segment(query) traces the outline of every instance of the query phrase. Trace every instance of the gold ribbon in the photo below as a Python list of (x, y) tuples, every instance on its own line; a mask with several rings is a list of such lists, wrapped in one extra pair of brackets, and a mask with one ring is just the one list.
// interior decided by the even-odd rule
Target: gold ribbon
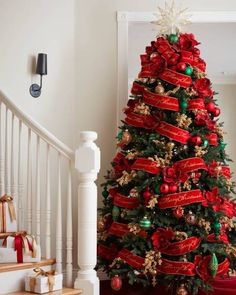
[(41, 275), (42, 276), (48, 277), (48, 280), (49, 292), (52, 292), (55, 284), (55, 274), (56, 274), (55, 270), (53, 270), (47, 271), (47, 272), (40, 268), (35, 268), (33, 271), (35, 272), (35, 276), (30, 278), (29, 284), (30, 286), (30, 291), (33, 292), (34, 292), (35, 287), (36, 283), (36, 278)]
[(15, 219), (16, 221), (16, 214), (14, 205), (13, 200), (13, 198), (12, 197), (7, 195), (8, 194), (3, 195), (0, 199), (0, 202), (3, 208), (5, 202), (6, 203), (8, 204), (9, 212), (11, 221), (12, 223)]

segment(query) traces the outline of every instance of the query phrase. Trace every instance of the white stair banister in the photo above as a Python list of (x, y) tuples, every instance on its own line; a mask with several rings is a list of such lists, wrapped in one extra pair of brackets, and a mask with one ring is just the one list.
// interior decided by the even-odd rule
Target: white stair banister
[(4, 160), (3, 143), (3, 129), (2, 124), (3, 126), (2, 111), (2, 103), (0, 100), (0, 196), (1, 196), (5, 193), (4, 189), (5, 185), (4, 165)]
[(6, 194), (10, 195), (9, 186), (9, 172), (8, 155), (8, 109), (6, 106), (5, 119), (5, 168), (5, 194)]
[(58, 273), (62, 273), (62, 207), (61, 203), (62, 201), (61, 182), (61, 155), (59, 152), (58, 157), (58, 182), (57, 180), (58, 186), (58, 190), (57, 195), (58, 193), (57, 202), (57, 208), (56, 227), (56, 269)]
[(79, 271), (74, 285), (75, 289), (83, 289), (83, 294), (90, 295), (99, 295), (99, 282), (96, 271), (94, 270), (97, 260), (97, 187), (94, 181), (97, 179), (97, 175), (100, 169), (100, 151), (94, 142), (97, 138), (97, 133), (89, 131), (80, 132), (80, 145), (76, 152), (75, 166), (79, 173), (78, 198), (78, 261)]
[(50, 176), (50, 146), (51, 145), (47, 144), (46, 159), (46, 222), (45, 235), (46, 257), (47, 259), (51, 258), (51, 195)]
[(22, 122), (23, 121), (19, 120), (18, 143), (18, 171), (17, 175), (18, 179), (18, 213), (18, 228), (19, 230), (23, 230), (23, 182), (22, 163)]

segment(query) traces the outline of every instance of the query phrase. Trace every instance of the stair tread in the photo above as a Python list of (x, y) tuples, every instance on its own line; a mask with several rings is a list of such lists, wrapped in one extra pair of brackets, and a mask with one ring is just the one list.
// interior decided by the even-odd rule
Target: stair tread
[(52, 265), (56, 263), (56, 260), (54, 259), (43, 259), (39, 262), (35, 262), (23, 263), (8, 263), (0, 264), (0, 273), (5, 272), (15, 271), (25, 269), (35, 268), (40, 267)]
[[(46, 293), (44, 293), (44, 295), (48, 294), (55, 295), (80, 295), (82, 294), (82, 290), (78, 289), (64, 288), (62, 290)], [(35, 295), (35, 293), (28, 292), (24, 291), (19, 291), (21, 292), (8, 293), (8, 295), (28, 295), (33, 294)]]

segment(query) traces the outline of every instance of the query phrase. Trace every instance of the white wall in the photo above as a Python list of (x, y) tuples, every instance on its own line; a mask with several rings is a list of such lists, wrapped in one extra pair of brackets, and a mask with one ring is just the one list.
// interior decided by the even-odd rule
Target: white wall
[[(75, 108), (74, 59), (75, 52), (74, 43), (74, 31), (75, 27), (74, 8), (74, 0), (0, 0), (0, 88), (20, 107), (66, 143), (72, 146), (75, 127)], [(29, 93), (29, 88), (32, 82), (39, 82), (39, 75), (32, 75), (32, 59), (40, 52), (44, 52), (48, 54), (48, 75), (43, 78), (43, 88), (41, 97), (37, 99), (32, 98)]]

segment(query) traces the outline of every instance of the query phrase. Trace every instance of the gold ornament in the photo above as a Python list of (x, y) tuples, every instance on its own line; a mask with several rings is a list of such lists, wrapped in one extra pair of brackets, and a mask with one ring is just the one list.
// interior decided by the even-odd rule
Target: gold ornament
[(124, 262), (123, 261), (120, 257), (116, 257), (118, 258), (115, 258), (109, 266), (111, 268), (115, 268), (113, 267), (120, 268), (120, 264)]
[(155, 276), (156, 272), (157, 265), (161, 265), (162, 263), (161, 257), (161, 253), (157, 251), (151, 250), (147, 252), (146, 253), (144, 265), (144, 274), (148, 274), (148, 273)]
[(200, 227), (204, 228), (207, 234), (208, 233), (211, 231), (211, 224), (208, 220), (207, 222), (204, 218), (199, 218), (197, 221), (197, 225)]
[(192, 123), (192, 119), (188, 117), (186, 116), (188, 115), (182, 114), (178, 114), (176, 119), (177, 123), (177, 126), (181, 128), (188, 128), (190, 124), (191, 125)]
[(156, 155), (152, 156), (154, 157), (148, 157), (148, 159), (156, 162), (157, 163), (157, 167), (165, 167), (167, 164), (165, 159), (161, 158)]
[(168, 142), (166, 145), (167, 152), (168, 151), (172, 151), (174, 149), (175, 145), (173, 142)]
[(191, 97), (192, 96), (198, 95), (197, 94), (197, 93), (194, 89), (190, 87), (191, 88), (187, 88), (185, 91), (186, 94)]
[(188, 292), (185, 286), (185, 284), (182, 284), (177, 288), (176, 295), (188, 295)]
[(135, 113), (145, 115), (150, 115), (150, 110), (149, 106), (142, 102), (141, 102), (137, 104), (136, 103), (134, 110)]
[(127, 184), (135, 178), (137, 174), (136, 171), (132, 170), (129, 174), (127, 171), (123, 171), (122, 173), (123, 175), (115, 181), (117, 181), (121, 186), (123, 186)]
[(157, 205), (155, 204), (158, 204), (157, 196), (158, 197), (160, 196), (156, 195), (154, 196), (152, 196), (148, 203), (149, 204), (145, 207), (152, 209)]
[(128, 150), (127, 152), (126, 159), (131, 160), (136, 159), (139, 155), (140, 153), (139, 152), (134, 150), (133, 148), (132, 150)]
[(183, 189), (191, 190), (191, 185), (189, 180), (186, 180), (183, 185)]
[(162, 86), (161, 82), (158, 82), (158, 84), (155, 88), (155, 93), (162, 95), (164, 95), (165, 91), (164, 87)]
[(100, 217), (98, 220), (97, 224), (97, 228), (98, 232), (103, 232), (104, 231), (106, 226), (105, 227), (105, 222), (103, 217)]
[(200, 79), (206, 77), (206, 73), (202, 72), (201, 70), (196, 67), (193, 68), (193, 74), (198, 78), (196, 79)]
[(232, 231), (232, 230), (235, 226), (235, 225), (232, 219), (227, 218), (229, 217), (224, 216), (220, 218), (219, 222), (224, 225), (225, 225), (225, 226), (228, 231)]
[(187, 233), (178, 231), (176, 231), (175, 234), (174, 239), (177, 241), (181, 241), (187, 239), (188, 237)]
[(132, 140), (132, 136), (129, 132), (127, 128), (123, 133), (122, 135), (122, 139), (117, 143), (117, 147), (120, 147), (124, 145), (128, 145)]
[(99, 233), (97, 234), (98, 240), (99, 241), (106, 241), (108, 237), (108, 233), (104, 231), (104, 232)]
[(138, 225), (140, 224), (130, 224), (128, 225), (129, 231), (135, 235), (137, 235), (141, 230), (140, 226)]
[(192, 225), (196, 224), (197, 220), (196, 219), (195, 213), (194, 215), (192, 211), (189, 211), (189, 212), (185, 217), (186, 222), (191, 225)]
[(194, 150), (195, 154), (195, 157), (201, 157), (208, 152), (207, 151), (207, 150), (204, 149), (207, 147), (203, 146), (195, 146)]

